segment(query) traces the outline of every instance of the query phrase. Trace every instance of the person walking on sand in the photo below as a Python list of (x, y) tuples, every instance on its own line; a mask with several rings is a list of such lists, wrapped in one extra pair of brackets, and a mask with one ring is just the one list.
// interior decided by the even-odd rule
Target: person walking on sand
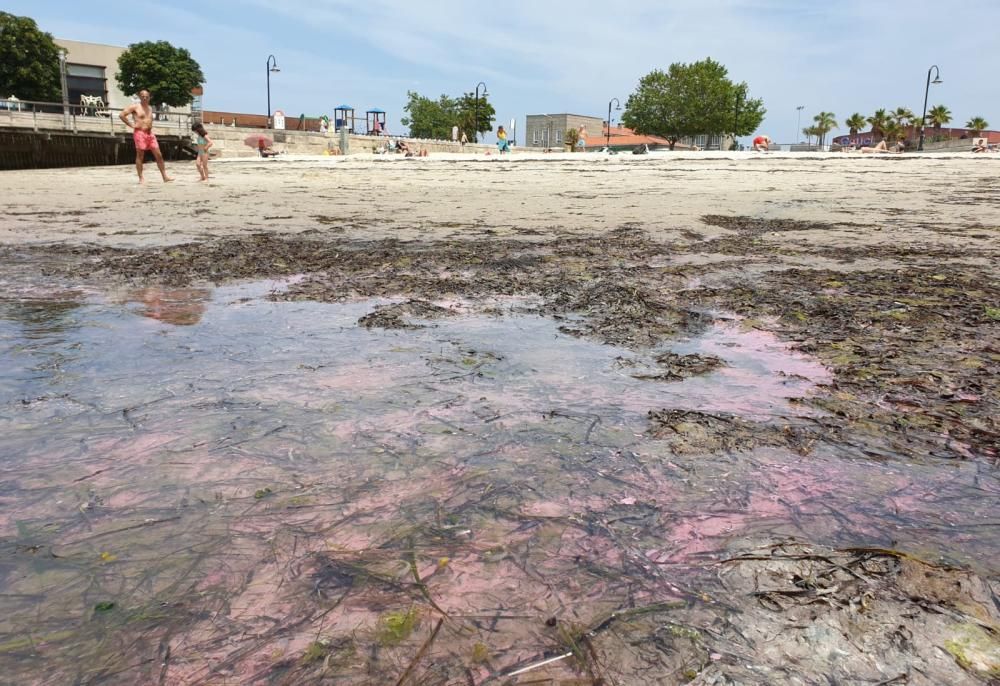
[(207, 181), (209, 177), (208, 166), (208, 151), (214, 144), (208, 136), (207, 132), (202, 123), (193, 124), (192, 129), (196, 135), (195, 142), (197, 153), (196, 165), (201, 177), (200, 181)]
[[(136, 151), (136, 168), (140, 183), (144, 183), (143, 166), (145, 153), (148, 149), (153, 155), (164, 182), (169, 182), (174, 180), (167, 175), (163, 158), (159, 148), (158, 142), (152, 130), (153, 126), (153, 114), (150, 104), (150, 93), (146, 90), (141, 90), (139, 94), (140, 102), (129, 106), (121, 112), (120, 118), (128, 127), (133, 129), (133, 135)], [(129, 120), (130, 114), (135, 122)]]

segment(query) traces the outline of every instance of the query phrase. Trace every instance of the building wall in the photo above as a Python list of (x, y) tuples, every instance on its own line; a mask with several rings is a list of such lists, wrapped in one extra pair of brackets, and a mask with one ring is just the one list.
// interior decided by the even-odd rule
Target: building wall
[[(75, 65), (86, 67), (103, 69), (106, 82), (107, 104), (111, 108), (123, 109), (133, 103), (133, 94), (123, 93), (115, 77), (118, 70), (118, 58), (125, 51), (124, 47), (82, 42), (57, 38), (54, 43), (67, 50), (67, 64), (68, 78), (72, 79)], [(185, 113), (190, 112), (190, 106), (171, 108), (172, 112)], [(71, 99), (71, 104), (79, 104), (79, 98)], [(155, 109), (159, 109), (159, 103), (151, 103)], [(91, 69), (79, 70), (91, 73)]]
[[(81, 42), (57, 38), (55, 41), (58, 46), (64, 48), (67, 52), (67, 61), (68, 73), (72, 76), (72, 65), (81, 65), (103, 69), (106, 81), (107, 103), (110, 107), (121, 108), (126, 107), (132, 103), (131, 97), (122, 92), (115, 77), (118, 68), (117, 59), (124, 52), (124, 48), (115, 46)], [(74, 103), (71, 99), (71, 104), (79, 104), (78, 100)]]
[[(940, 138), (946, 143), (951, 140), (967, 140), (980, 137), (987, 138), (991, 144), (1000, 143), (1000, 131), (986, 130), (977, 133), (968, 128), (953, 128), (943, 127), (937, 130), (932, 126), (927, 126), (924, 131), (925, 139), (925, 149), (927, 143), (933, 142), (935, 138)], [(832, 138), (831, 142), (838, 145), (847, 146), (874, 145), (883, 137), (875, 135), (870, 131), (850, 135), (842, 135)], [(903, 131), (903, 140), (909, 141), (915, 145), (919, 137), (919, 130), (912, 126), (906, 126)], [(967, 144), (971, 146), (971, 141)]]
[(604, 123), (603, 118), (563, 113), (550, 115), (527, 115), (523, 138), (517, 142), (521, 147), (536, 148), (561, 148), (564, 144), (565, 132), (573, 128), (579, 130), (581, 126), (586, 127), (587, 135), (592, 136), (602, 131)]

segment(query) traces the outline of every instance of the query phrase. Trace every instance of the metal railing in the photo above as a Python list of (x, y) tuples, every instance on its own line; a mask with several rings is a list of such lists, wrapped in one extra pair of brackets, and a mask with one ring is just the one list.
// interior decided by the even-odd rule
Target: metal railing
[[(74, 133), (105, 133), (113, 135), (132, 131), (120, 119), (121, 108), (88, 104), (70, 104), (36, 101), (0, 99), (0, 126), (30, 128), (36, 131), (70, 131)], [(182, 136), (190, 135), (192, 120), (192, 113), (153, 109), (153, 128), (160, 133), (175, 133)]]

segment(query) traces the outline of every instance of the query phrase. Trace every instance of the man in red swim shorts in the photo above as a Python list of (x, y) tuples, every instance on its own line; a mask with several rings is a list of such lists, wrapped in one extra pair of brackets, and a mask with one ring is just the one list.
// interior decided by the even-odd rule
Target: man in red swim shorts
[[(167, 175), (163, 158), (158, 146), (158, 142), (152, 130), (153, 124), (153, 113), (149, 103), (150, 95), (147, 89), (139, 92), (140, 103), (131, 105), (123, 110), (120, 115), (120, 119), (129, 127), (133, 129), (133, 135), (136, 151), (136, 168), (140, 183), (144, 183), (143, 170), (144, 157), (147, 150), (152, 152), (164, 182), (173, 181)], [(128, 120), (131, 114), (133, 121)]]
[(752, 148), (755, 151), (768, 151), (772, 142), (768, 135), (759, 135), (753, 139)]

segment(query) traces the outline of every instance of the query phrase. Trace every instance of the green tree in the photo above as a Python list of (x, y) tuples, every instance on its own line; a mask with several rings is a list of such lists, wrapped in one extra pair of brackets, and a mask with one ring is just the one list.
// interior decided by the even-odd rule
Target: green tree
[(478, 124), (476, 120), (476, 102), (474, 93), (465, 93), (458, 99), (442, 94), (437, 100), (433, 100), (410, 90), (407, 94), (407, 104), (403, 107), (408, 116), (401, 118), (401, 123), (409, 128), (410, 137), (450, 140), (452, 127), (456, 126), (473, 140), (477, 140), (479, 133), (491, 131), (495, 113), (494, 107), (482, 96), (478, 98)]
[(903, 127), (909, 126), (916, 118), (913, 112), (909, 108), (903, 107), (897, 107), (890, 115), (891, 119), (898, 123)]
[(984, 130), (989, 128), (989, 124), (983, 117), (977, 116), (977, 117), (970, 118), (966, 124), (966, 128), (970, 129), (973, 133), (973, 134), (978, 136)]
[(852, 136), (858, 134), (868, 123), (865, 117), (860, 113), (855, 113), (846, 119), (844, 123), (849, 129), (849, 131)]
[(939, 131), (943, 125), (950, 123), (952, 120), (952, 115), (949, 109), (943, 105), (937, 105), (932, 107), (927, 116), (929, 121), (933, 126), (935, 130)]
[(816, 126), (810, 126), (802, 129), (802, 133), (806, 136), (807, 140), (807, 145), (812, 145), (812, 137), (819, 137), (821, 132)]
[(41, 31), (33, 19), (0, 12), (0, 99), (14, 94), (18, 99), (53, 102), (61, 100), (61, 85), (59, 65), (59, 50), (50, 34)]
[(577, 144), (580, 139), (580, 134), (577, 128), (571, 128), (566, 131), (564, 137), (564, 142), (569, 148), (570, 152), (575, 152), (577, 149)]
[(169, 106), (183, 106), (191, 103), (193, 98), (191, 90), (205, 82), (201, 68), (186, 49), (176, 47), (165, 41), (133, 43), (118, 57), (119, 72), (115, 76), (123, 92), (133, 94), (145, 89), (150, 92), (150, 102), (157, 108), (162, 102)]
[(819, 140), (819, 145), (825, 145), (825, 135), (837, 126), (836, 115), (831, 112), (823, 111), (814, 116), (815, 128), (818, 134)]
[(872, 116), (868, 117), (867, 122), (871, 126), (872, 134), (876, 138), (885, 136), (884, 131), (886, 126), (889, 122), (890, 118), (885, 109), (878, 109)]
[(904, 125), (893, 117), (883, 126), (883, 133), (885, 138), (889, 144), (894, 143), (899, 140), (904, 136), (906, 129)]
[[(656, 135), (668, 139), (671, 150), (681, 138), (704, 134), (715, 135), (732, 132), (738, 135), (748, 135), (757, 129), (766, 113), (762, 100), (744, 97), (748, 90), (745, 83), (735, 84), (727, 77), (727, 69), (711, 58), (690, 64), (672, 63), (667, 71), (655, 70), (641, 78), (635, 91), (629, 97), (621, 119), (623, 124), (641, 134)], [(737, 97), (741, 101), (738, 116), (736, 112)]]
[(409, 133), (411, 137), (449, 140), (451, 136), (451, 130), (454, 125), (459, 124), (458, 105), (456, 100), (443, 94), (435, 101), (412, 91), (408, 91), (407, 96), (408, 100), (403, 110), (408, 114), (400, 119), (401, 123), (409, 128)]
[(460, 123), (460, 127), (464, 131), (473, 133), (473, 141), (477, 143), (479, 134), (491, 131), (493, 122), (495, 118), (495, 109), (481, 93), (478, 99), (478, 121), (476, 120), (477, 112), (475, 93), (465, 93), (457, 100)]

